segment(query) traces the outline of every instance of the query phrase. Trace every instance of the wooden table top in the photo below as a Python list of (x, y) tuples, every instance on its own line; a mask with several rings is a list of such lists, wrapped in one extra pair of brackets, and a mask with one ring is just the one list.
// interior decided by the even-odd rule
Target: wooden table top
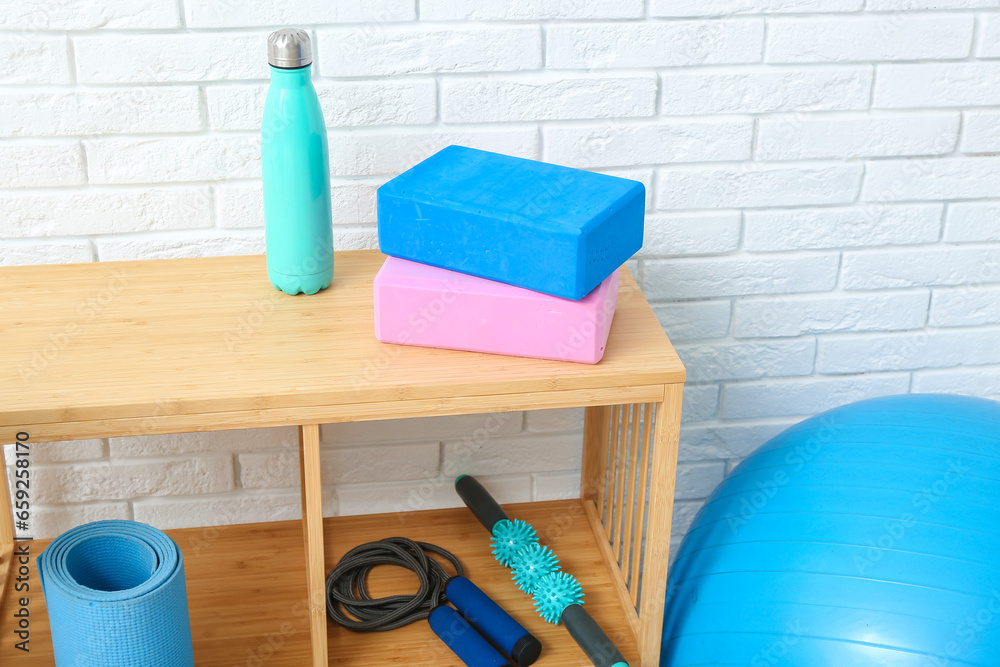
[[(280, 423), (285, 416), (292, 423), (382, 418), (393, 404), (404, 415), (443, 413), (482, 412), (496, 404), (482, 398), (502, 396), (510, 410), (527, 404), (545, 408), (544, 394), (589, 391), (591, 402), (601, 400), (601, 389), (683, 383), (685, 370), (627, 268), (622, 270), (619, 303), (603, 361), (592, 365), (383, 344), (374, 337), (372, 281), (385, 257), (376, 251), (337, 252), (333, 286), (314, 296), (289, 296), (275, 290), (267, 280), (264, 256), (240, 256), (0, 268), (0, 442), (10, 442), (17, 431), (31, 432), (33, 441), (145, 432), (177, 432)], [(354, 412), (320, 415), (323, 407), (350, 406)], [(67, 423), (66, 431), (45, 427)]]

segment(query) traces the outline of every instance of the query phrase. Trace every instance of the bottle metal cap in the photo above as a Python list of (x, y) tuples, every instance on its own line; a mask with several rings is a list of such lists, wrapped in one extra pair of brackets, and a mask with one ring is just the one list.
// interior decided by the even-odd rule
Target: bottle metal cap
[(300, 29), (286, 28), (274, 32), (269, 36), (267, 44), (268, 60), (270, 65), (281, 68), (300, 68), (311, 64), (313, 59), (310, 36), (306, 31)]

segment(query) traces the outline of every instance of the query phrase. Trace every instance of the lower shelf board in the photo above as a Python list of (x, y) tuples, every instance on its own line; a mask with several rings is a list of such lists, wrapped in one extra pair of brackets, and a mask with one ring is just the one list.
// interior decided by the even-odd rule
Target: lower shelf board
[[(196, 665), (200, 667), (300, 667), (310, 662), (302, 522), (296, 521), (277, 522), (167, 531), (183, 551)], [(488, 532), (464, 508), (332, 518), (323, 520), (327, 573), (347, 550), (366, 542), (397, 535), (435, 544), (453, 552), (461, 561), (468, 577), (543, 642), (543, 650), (537, 667), (584, 667), (591, 664), (563, 627), (545, 623), (534, 612), (530, 598), (515, 587), (508, 571), (491, 557)], [(580, 500), (564, 500), (505, 506), (509, 515), (529, 522), (538, 530), (542, 543), (553, 548), (565, 570), (579, 579), (585, 591), (585, 606), (631, 664), (638, 665), (636, 645)], [(462, 663), (432, 632), (425, 621), (389, 632), (357, 634), (328, 623), (329, 664), (338, 666), (405, 665), (434, 665), (438, 667), (462, 667)], [(0, 621), (0, 663), (6, 667), (54, 665), (49, 627), (35, 560), (50, 540), (17, 543), (30, 549), (28, 591), (17, 592), (17, 562), (8, 580)], [(416, 591), (416, 576), (399, 568), (380, 566), (372, 572), (371, 587), (373, 596)], [(16, 610), (22, 597), (30, 598), (30, 653), (16, 648)]]

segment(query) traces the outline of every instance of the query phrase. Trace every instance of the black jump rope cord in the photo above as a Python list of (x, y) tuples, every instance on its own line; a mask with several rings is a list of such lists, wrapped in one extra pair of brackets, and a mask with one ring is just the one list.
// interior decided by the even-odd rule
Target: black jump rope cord
[[(327, 615), (332, 621), (354, 632), (372, 632), (389, 631), (428, 617), (433, 609), (445, 603), (444, 586), (452, 576), (464, 576), (464, 571), (457, 557), (441, 547), (400, 537), (392, 537), (358, 546), (350, 550), (330, 573), (326, 579)], [(376, 565), (393, 565), (413, 571), (419, 579), (419, 589), (414, 595), (396, 595), (375, 599), (369, 595), (366, 582), (370, 572)], [(427, 553), (443, 557), (455, 568), (456, 575), (449, 575), (442, 565)]]

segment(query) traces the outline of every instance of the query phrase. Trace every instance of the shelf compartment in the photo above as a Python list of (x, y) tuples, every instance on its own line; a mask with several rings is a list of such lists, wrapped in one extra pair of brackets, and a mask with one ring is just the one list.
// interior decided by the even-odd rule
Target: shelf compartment
[[(200, 667), (257, 665), (254, 656), (269, 667), (299, 667), (311, 663), (302, 522), (291, 521), (165, 531), (177, 541), (184, 555), (196, 663)], [(362, 543), (397, 535), (433, 543), (454, 552), (466, 568), (466, 575), (542, 641), (544, 648), (537, 667), (584, 667), (591, 664), (563, 627), (544, 623), (533, 610), (530, 598), (515, 588), (508, 570), (491, 558), (488, 534), (467, 509), (461, 508), (324, 519), (325, 564), (327, 573), (347, 550)], [(542, 540), (557, 553), (565, 570), (577, 577), (585, 588), (585, 607), (634, 666), (639, 664), (636, 640), (628, 620), (636, 611), (623, 608), (592, 523), (594, 508), (590, 501), (576, 499), (507, 505), (508, 515), (526, 520), (537, 529)], [(462, 663), (435, 637), (426, 623), (420, 622), (391, 632), (355, 634), (328, 623), (329, 664), (346, 667), (377, 665), (434, 665), (438, 667), (461, 667)], [(50, 633), (35, 560), (50, 540), (17, 543), (30, 547), (30, 654), (14, 649), (15, 607), (23, 593), (14, 593), (14, 576), (8, 581), (0, 621), (0, 662), (7, 667), (53, 665)], [(416, 576), (399, 568), (379, 567), (371, 575), (374, 596), (416, 590)]]

